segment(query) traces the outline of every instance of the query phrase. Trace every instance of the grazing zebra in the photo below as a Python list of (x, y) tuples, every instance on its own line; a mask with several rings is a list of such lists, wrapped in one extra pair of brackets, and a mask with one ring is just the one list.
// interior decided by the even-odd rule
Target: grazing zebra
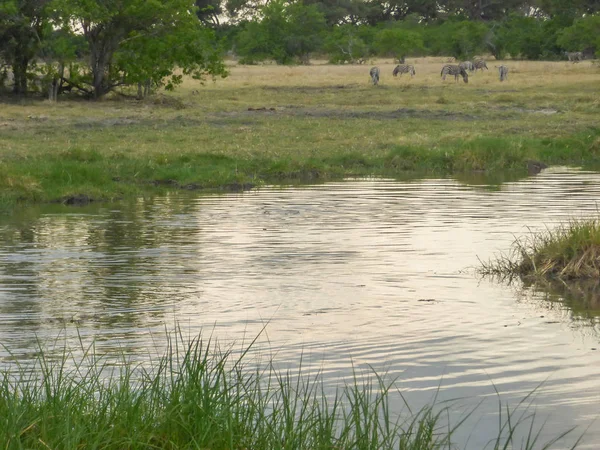
[(397, 76), (399, 74), (401, 75), (405, 73), (410, 73), (411, 77), (413, 77), (416, 73), (413, 65), (402, 64), (398, 65), (397, 65), (393, 71), (393, 76)]
[(468, 84), (468, 75), (465, 69), (457, 65), (448, 65), (443, 66), (441, 73), (442, 78), (444, 81), (447, 75), (455, 75), (455, 82), (457, 82), (459, 76), (462, 76), (464, 82)]
[(576, 63), (583, 60), (583, 53), (581, 52), (565, 52), (566, 56), (567, 56), (569, 61), (575, 63)]
[(508, 72), (509, 70), (507, 66), (503, 65), (496, 67), (498, 68), (500, 80), (501, 82), (506, 80), (507, 78)]
[(374, 67), (370, 69), (370, 76), (372, 81), (374, 85), (377, 85), (379, 81), (380, 71), (378, 67)]
[(476, 69), (475, 68), (474, 64), (470, 61), (464, 61), (460, 63), (459, 62), (459, 67), (461, 67), (466, 70), (468, 70), (471, 72), (472, 72)]
[(473, 61), (474, 69), (475, 71), (479, 69), (482, 71), (483, 71), (484, 67), (487, 71), (488, 69), (487, 65), (484, 59), (478, 59)]

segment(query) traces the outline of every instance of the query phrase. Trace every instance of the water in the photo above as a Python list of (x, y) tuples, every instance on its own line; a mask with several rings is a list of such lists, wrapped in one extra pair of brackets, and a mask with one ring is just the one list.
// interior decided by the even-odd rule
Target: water
[(508, 248), (515, 237), (576, 217), (596, 216), (600, 187), (600, 174), (558, 168), (498, 187), (463, 183), (450, 179), (401, 182), (389, 180), (355, 180), (296, 188), (269, 188), (237, 194), (198, 196), (179, 193), (137, 202), (79, 208), (48, 206), (26, 209), (0, 221), (0, 363), (5, 370), (32, 359), (40, 341), (49, 346), (58, 335), (97, 341), (98, 353), (125, 352), (141, 360), (159, 349), (164, 332), (178, 323), (187, 333), (204, 332), (224, 342), (247, 342), (263, 330), (258, 347), (284, 368), (297, 367), (302, 354), (304, 370), (321, 370), (327, 385), (336, 386), (354, 370), (368, 372), (371, 367), (393, 380), (414, 409), (431, 401), (453, 400), (453, 420), (483, 401), (457, 438), (471, 436), (467, 448), (481, 449), (497, 429), (498, 397), (513, 406), (542, 383), (532, 403), (540, 422), (547, 421), (542, 436), (547, 439), (572, 426), (588, 428), (583, 448), (593, 448), (600, 439), (600, 423), (595, 423), (600, 397), (599, 307), (593, 289), (586, 300), (571, 292), (505, 285), (477, 278), (473, 270), (479, 263)]

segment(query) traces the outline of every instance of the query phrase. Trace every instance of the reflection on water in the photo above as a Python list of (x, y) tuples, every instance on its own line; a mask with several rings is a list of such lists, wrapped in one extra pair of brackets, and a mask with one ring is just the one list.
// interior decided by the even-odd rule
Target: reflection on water
[(600, 280), (595, 279), (587, 280), (571, 280), (567, 282), (562, 280), (547, 280), (540, 279), (536, 280), (526, 280), (522, 282), (522, 288), (525, 295), (529, 294), (536, 299), (543, 298), (545, 307), (552, 309), (558, 309), (568, 311), (571, 315), (572, 321), (582, 320), (586, 322), (590, 327), (597, 328), (600, 323)]
[[(85, 342), (95, 337), (99, 353), (125, 352), (142, 360), (159, 347), (164, 331), (179, 323), (185, 331), (211, 333), (220, 340), (250, 340), (266, 325), (260, 343), (281, 367), (296, 367), (302, 354), (305, 370), (320, 369), (327, 384), (334, 386), (354, 368), (364, 371), (370, 367), (394, 379), (408, 402), (417, 408), (437, 396), (438, 401), (456, 399), (456, 411), (464, 411), (484, 400), (459, 440), (471, 434), (468, 447), (480, 450), (497, 429), (495, 385), (504, 401), (514, 404), (544, 381), (534, 400), (540, 421), (547, 420), (545, 437), (572, 425), (587, 426), (597, 414), (600, 397), (600, 350), (594, 289), (524, 286), (514, 287), (475, 278), (472, 269), (478, 262), (508, 248), (516, 236), (571, 218), (596, 214), (600, 182), (599, 174), (550, 169), (532, 178), (511, 181), (493, 189), (482, 178), (474, 186), (452, 179), (411, 181), (359, 180), (287, 189), (267, 188), (254, 192), (213, 196), (172, 195), (109, 206), (95, 205), (79, 209), (51, 206), (26, 209), (0, 222), (0, 364), (10, 369), (15, 358), (26, 362), (37, 350), (37, 341), (50, 342), (61, 333), (76, 342), (78, 333)], [(600, 424), (592, 424), (586, 438), (590, 449), (600, 437)]]

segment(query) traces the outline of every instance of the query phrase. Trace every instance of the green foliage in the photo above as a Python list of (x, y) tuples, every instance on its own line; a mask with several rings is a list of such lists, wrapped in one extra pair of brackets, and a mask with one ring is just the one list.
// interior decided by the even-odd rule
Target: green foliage
[(195, 9), (192, 0), (167, 0), (146, 2), (137, 0), (123, 0), (118, 8), (109, 0), (90, 2), (82, 0), (55, 0), (55, 6), (60, 12), (61, 24), (72, 32), (81, 31), (87, 42), (89, 50), (89, 65), (80, 67), (79, 73), (70, 74), (69, 82), (80, 91), (94, 98), (100, 98), (118, 86), (142, 82), (159, 84), (168, 76), (167, 87), (173, 87), (181, 81), (180, 75), (174, 75), (175, 67), (199, 80), (206, 75), (226, 75), (212, 31), (200, 26), (195, 15), (189, 13)]
[(600, 56), (600, 15), (592, 15), (576, 20), (573, 25), (560, 31), (557, 44), (567, 51), (581, 51), (588, 48), (593, 50), (596, 54)]
[(14, 93), (20, 95), (27, 93), (28, 75), (28, 70), (32, 64), (44, 38), (43, 33), (48, 22), (48, 0), (3, 0), (0, 4), (0, 63), (4, 62), (11, 67), (14, 78)]
[(331, 63), (338, 64), (347, 62), (352, 63), (365, 58), (370, 54), (370, 47), (367, 42), (372, 42), (375, 31), (374, 27), (349, 25), (343, 25), (334, 28), (328, 35), (324, 45), (324, 49), (328, 55)]
[(269, 2), (262, 10), (262, 20), (256, 20), (247, 23), (236, 41), (236, 50), (241, 59), (241, 63), (253, 63), (270, 58), (281, 64), (289, 64), (294, 62), (309, 63), (310, 53), (320, 48), (326, 27), (325, 19), (323, 15), (315, 5), (305, 5), (299, 2), (295, 3), (287, 3), (282, 0)]
[(488, 30), (486, 25), (480, 22), (466, 21), (448, 21), (439, 26), (432, 26), (427, 28), (425, 34), (425, 44), (432, 54), (439, 55), (449, 55), (461, 59), (466, 59), (486, 50), (485, 39)]
[(303, 0), (302, 4), (309, 5), (316, 5), (324, 16), (327, 24), (330, 28), (341, 25), (347, 24), (358, 25), (367, 14), (372, 5), (361, 0)]
[(326, 23), (325, 18), (316, 5), (311, 5), (305, 6), (302, 2), (291, 3), (287, 9), (289, 16), (289, 25), (286, 46), (288, 53), (299, 58), (302, 63), (308, 63), (309, 59), (310, 53), (319, 49), (322, 43), (324, 33), (326, 29)]
[(223, 14), (222, 0), (195, 0), (195, 5), (197, 8), (196, 12), (199, 19), (206, 25), (215, 27), (220, 26), (219, 16)]
[(380, 55), (394, 55), (398, 60), (403, 60), (405, 56), (421, 51), (424, 47), (423, 39), (420, 33), (396, 28), (384, 29), (377, 33), (374, 43), (374, 47)]
[(497, 46), (498, 51), (502, 54), (508, 53), (512, 58), (523, 58), (531, 60), (546, 59), (555, 59), (559, 58), (561, 54), (561, 50), (557, 42), (557, 38), (561, 30), (571, 22), (567, 19), (560, 17), (543, 21), (533, 17), (525, 17), (514, 14), (504, 21), (496, 24), (493, 34), (493, 44)]

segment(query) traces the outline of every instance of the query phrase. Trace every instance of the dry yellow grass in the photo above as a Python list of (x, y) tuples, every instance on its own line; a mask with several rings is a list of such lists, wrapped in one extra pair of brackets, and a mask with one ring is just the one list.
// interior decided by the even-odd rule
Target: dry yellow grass
[[(374, 59), (362, 65), (331, 65), (318, 61), (308, 66), (279, 66), (270, 64), (251, 66), (229, 64), (230, 77), (211, 86), (207, 85), (208, 90), (224, 90), (243, 87), (298, 86), (324, 86), (351, 85), (370, 86), (369, 70), (373, 65), (381, 69), (381, 85), (397, 86), (407, 84), (432, 87), (449, 84), (450, 77), (443, 83), (440, 77), (441, 68), (447, 63), (448, 58), (438, 58), (428, 57), (409, 59), (405, 63), (414, 65), (417, 75), (413, 78), (406, 74), (395, 78), (391, 75), (396, 64), (388, 59)], [(487, 61), (488, 71), (478, 71), (469, 77), (469, 85), (482, 86), (496, 85), (499, 80), (494, 66), (507, 65), (510, 71), (508, 80), (499, 86), (514, 85), (521, 89), (526, 88), (575, 83), (600, 82), (600, 70), (589, 61), (574, 64), (567, 62), (521, 61), (497, 61), (492, 59)], [(197, 88), (191, 79), (184, 86), (182, 91)]]

